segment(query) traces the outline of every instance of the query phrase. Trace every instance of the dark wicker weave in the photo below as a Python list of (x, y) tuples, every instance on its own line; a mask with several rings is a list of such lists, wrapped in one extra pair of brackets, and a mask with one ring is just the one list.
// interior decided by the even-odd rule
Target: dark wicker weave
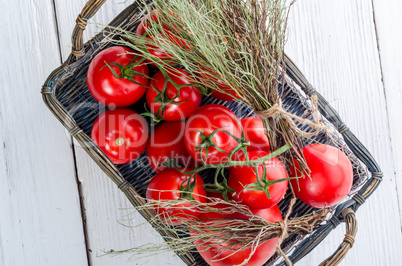
[[(140, 206), (146, 203), (144, 199), (138, 196), (144, 196), (148, 182), (154, 173), (148, 164), (144, 154), (137, 160), (132, 163), (118, 166), (114, 165), (92, 141), (90, 135), (92, 125), (102, 107), (91, 96), (86, 85), (86, 75), (87, 69), (93, 57), (103, 49), (111, 45), (102, 41), (109, 37), (113, 37), (113, 32), (109, 29), (104, 30), (84, 45), (82, 37), (88, 20), (94, 15), (106, 0), (89, 0), (77, 19), (77, 23), (72, 36), (73, 47), (72, 53), (64, 64), (52, 72), (46, 81), (42, 89), (43, 100), (52, 112), (69, 131), (92, 158), (125, 194), (134, 206)], [(327, 221), (313, 233), (305, 237), (290, 235), (282, 244), (282, 248), (290, 254), (289, 259), (293, 262), (297, 262), (313, 249), (336, 227), (342, 222), (346, 222), (346, 234), (344, 240), (334, 254), (323, 262), (322, 265), (336, 265), (344, 258), (347, 252), (353, 245), (357, 227), (354, 213), (376, 189), (382, 179), (383, 175), (378, 165), (366, 149), (342, 121), (337, 113), (328, 103), (313, 87), (290, 59), (286, 57), (287, 77), (281, 80), (285, 83), (284, 89), (280, 90), (286, 110), (301, 116), (309, 118), (311, 114), (309, 97), (317, 94), (320, 113), (325, 121), (335, 129), (335, 133), (319, 134), (313, 139), (305, 140), (305, 144), (316, 141), (330, 144), (342, 149), (349, 157), (354, 167), (354, 184), (349, 199), (330, 210)], [(135, 2), (127, 8), (109, 24), (114, 27), (119, 27), (129, 30), (134, 30), (143, 15)], [(250, 115), (251, 109), (243, 104), (236, 102), (223, 102), (206, 97), (203, 103), (217, 102), (228, 107), (241, 117)], [(207, 265), (197, 252), (177, 252), (179, 257), (188, 265)], [(296, 217), (310, 213), (315, 210), (298, 200), (293, 208), (291, 217)], [(288, 192), (286, 197), (280, 204), (281, 211), (286, 212), (292, 194)], [(154, 215), (153, 211), (141, 209), (140, 213), (149, 221)], [(277, 253), (267, 264), (276, 262), (280, 259)], [(363, 163), (371, 174), (369, 179)], [(306, 126), (300, 125), (303, 130), (310, 131)], [(159, 232), (167, 236), (170, 232)], [(287, 264), (283, 261), (280, 265)], [(207, 174), (204, 178), (209, 179)]]

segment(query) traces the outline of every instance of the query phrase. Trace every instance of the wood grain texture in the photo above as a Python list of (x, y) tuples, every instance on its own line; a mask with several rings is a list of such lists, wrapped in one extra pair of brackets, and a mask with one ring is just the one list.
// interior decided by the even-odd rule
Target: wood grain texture
[[(95, 266), (124, 265), (138, 265), (147, 261), (146, 259), (138, 260), (135, 258), (130, 259), (130, 254), (117, 256), (112, 257), (108, 255), (104, 256), (104, 251), (115, 250), (123, 250), (149, 243), (155, 243), (163, 240), (149, 225), (143, 225), (133, 228), (126, 227), (120, 224), (121, 223), (130, 226), (137, 226), (146, 222), (140, 214), (133, 214), (133, 210), (132, 206), (121, 191), (109, 179), (78, 144), (76, 146), (76, 157), (79, 182), (81, 182), (86, 215), (86, 221), (88, 236), (88, 248), (91, 250), (90, 257), (91, 264)], [(64, 61), (71, 51), (71, 44), (70, 40), (76, 17), (80, 12), (86, 1), (82, 0), (66, 1), (60, 0), (56, 0), (56, 9), (59, 27), (62, 55)], [(110, 21), (132, 1), (123, 4), (121, 0), (107, 1), (104, 5), (89, 23), (87, 29), (84, 33), (84, 41), (87, 40), (103, 28), (96, 23), (106, 24)], [(171, 252), (150, 261), (150, 265), (184, 265), (182, 261)]]
[(52, 2), (51, 0), (20, 0), (16, 1), (2, 1), (2, 7), (0, 11), (0, 60), (2, 67), (0, 74), (0, 265), (8, 266), (77, 265), (87, 265), (87, 261), (78, 193), (74, 170), (73, 157), (70, 146), (70, 139), (66, 136), (60, 123), (51, 115), (42, 101), (40, 89), (45, 79), (51, 71), (60, 65), (60, 60)]
[(402, 128), (402, 120), (401, 116), (402, 112), (402, 69), (400, 65), (402, 61), (402, 52), (401, 48), (402, 44), (402, 2), (389, 0), (373, 0), (375, 22), (377, 33), (379, 52), (383, 78), (384, 92), (386, 97), (387, 109), (388, 113), (391, 142), (391, 148), (395, 165), (395, 171), (393, 177), (396, 181), (397, 185), (396, 189), (399, 197), (399, 210), (402, 232), (402, 140), (401, 136)]
[[(385, 175), (384, 180), (378, 190), (357, 212), (357, 217), (359, 229), (355, 243), (342, 265), (396, 265), (402, 258), (402, 254), (396, 249), (389, 246), (402, 246), (394, 170), (393, 155), (391, 151), (390, 132), (388, 127), (386, 101), (384, 95), (375, 30), (373, 19), (373, 10), (370, 2), (362, 0), (353, 1), (343, 0), (311, 0), (309, 1), (297, 1), (290, 15), (288, 44), (286, 50), (291, 58), (297, 63), (310, 81), (339, 112), (344, 121), (373, 154), (380, 164)], [(335, 250), (341, 241), (345, 232), (344, 226), (341, 225), (336, 231), (332, 233), (308, 256), (301, 261), (300, 265), (316, 265)]]

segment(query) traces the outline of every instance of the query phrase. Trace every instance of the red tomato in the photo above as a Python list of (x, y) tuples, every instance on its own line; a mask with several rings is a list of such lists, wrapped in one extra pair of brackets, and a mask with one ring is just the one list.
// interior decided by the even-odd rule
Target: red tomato
[(141, 57), (128, 53), (135, 53), (132, 50), (124, 47), (114, 46), (99, 53), (92, 61), (88, 69), (87, 76), (87, 83), (89, 91), (95, 99), (102, 104), (114, 107), (126, 107), (131, 105), (138, 101), (145, 93), (148, 83), (148, 67)]
[[(138, 35), (142, 35), (146, 34), (147, 29), (149, 29), (150, 25), (149, 21), (151, 20), (156, 22), (158, 19), (158, 15), (154, 13), (153, 14), (149, 14), (142, 19), (136, 30), (136, 34)], [(173, 58), (171, 55), (167, 54), (165, 50), (161, 48), (154, 45), (149, 44), (145, 44), (146, 47), (149, 53), (155, 57), (160, 59), (163, 60), (169, 60)], [(170, 29), (163, 25), (163, 31), (167, 34), (168, 38), (173, 44), (190, 49), (188, 45), (181, 39), (176, 36), (174, 36)], [(150, 40), (152, 40), (152, 37), (148, 35), (144, 36)], [(156, 65), (152, 62), (151, 63), (152, 65)]]
[[(145, 44), (146, 47), (149, 53), (154, 56), (158, 58), (163, 60), (167, 60), (172, 59), (172, 56), (169, 56), (166, 52), (166, 51), (153, 45), (147, 44)], [(152, 19), (150, 20), (156, 21), (158, 17), (154, 14), (151, 15), (149, 14), (143, 18), (137, 28), (136, 33), (136, 34), (140, 35), (144, 35), (149, 27), (149, 23), (148, 20)], [(148, 35), (145, 36), (150, 40), (153, 39)], [(154, 65), (153, 63), (150, 64)]]
[(270, 152), (270, 146), (268, 138), (266, 134), (265, 133), (265, 129), (263, 123), (263, 122), (260, 118), (254, 117), (250, 117), (242, 119), (241, 118), (241, 122), (245, 135), (245, 137), (246, 141), (250, 142), (250, 146), (246, 147), (248, 151), (253, 151), (260, 150)]
[[(217, 129), (222, 129), (224, 131), (218, 131), (212, 138), (212, 142), (219, 148), (227, 152), (222, 152), (212, 146), (208, 147), (208, 149), (203, 148), (201, 151), (201, 155), (204, 161), (208, 164), (218, 164), (228, 157), (229, 153), (238, 143), (233, 137), (224, 132), (226, 131), (236, 137), (241, 137), (241, 123), (235, 114), (227, 108), (223, 106), (215, 104), (211, 104), (200, 107), (189, 119), (186, 124), (185, 135), (185, 142), (187, 150), (191, 156), (199, 162), (201, 162), (200, 151), (195, 149), (202, 141), (201, 136), (208, 136)], [(206, 155), (206, 149), (208, 152)]]
[(150, 165), (157, 173), (161, 171), (167, 167), (163, 166), (157, 166), (170, 158), (174, 159), (182, 165), (186, 167), (193, 166), (193, 162), (192, 158), (187, 151), (185, 146), (184, 139), (184, 135), (185, 123), (181, 121), (176, 122), (165, 122), (156, 126), (155, 130), (151, 134), (150, 140), (147, 147), (147, 154)]
[[(185, 186), (189, 183), (184, 181), (190, 177), (185, 175), (175, 168), (167, 168), (162, 171), (153, 177), (148, 186), (146, 193), (146, 198), (149, 200), (154, 200), (159, 202), (168, 202), (174, 200), (179, 200), (182, 196), (181, 191), (181, 185)], [(183, 203), (179, 203), (174, 205), (169, 205), (163, 206), (163, 203), (154, 210), (164, 218), (169, 218), (169, 220), (173, 225), (177, 225), (181, 224), (187, 220), (197, 217), (200, 213), (196, 209), (190, 202), (183, 200)], [(191, 195), (192, 195), (195, 200), (202, 203), (206, 203), (206, 192), (202, 186), (204, 183), (201, 177), (197, 173), (194, 178), (196, 178), (195, 187)]]
[(300, 169), (298, 164), (295, 160), (295, 166), (290, 169), (291, 176), (301, 176), (301, 178), (291, 180), (291, 184), (296, 196), (307, 204), (313, 207), (318, 208), (333, 206), (340, 202), (347, 196), (351, 189), (353, 181), (353, 170), (349, 159), (342, 151), (332, 146), (323, 144), (312, 144), (303, 148), (303, 153), (307, 164), (311, 172), (310, 178), (300, 173)]
[(91, 136), (93, 140), (114, 164), (123, 164), (128, 163), (138, 158), (145, 149), (148, 139), (148, 127), (144, 118), (136, 112), (129, 109), (117, 109), (113, 110), (109, 110), (101, 114), (95, 121), (92, 130)]
[[(225, 92), (214, 91), (211, 94), (211, 96), (217, 99), (227, 101), (232, 101), (238, 98), (241, 98), (235, 91), (228, 86), (224, 84), (221, 80), (217, 80), (219, 79), (213, 77), (207, 73), (204, 74), (199, 74), (198, 76), (200, 80), (201, 83), (206, 84), (216, 83), (219, 88), (223, 91)], [(202, 68), (200, 69), (207, 72), (211, 72), (213, 71), (204, 70), (206, 69)], [(228, 93), (223, 93), (226, 92)]]
[(159, 15), (152, 13), (153, 14), (148, 14), (142, 18), (140, 23), (139, 23), (137, 27), (136, 32), (137, 35), (141, 35), (145, 34), (147, 29), (150, 27), (149, 22), (151, 20), (155, 22), (157, 21)]
[[(264, 191), (260, 190), (248, 190), (245, 186), (255, 183), (257, 179), (255, 170), (249, 166), (236, 166), (231, 169), (228, 183), (229, 187), (236, 191), (236, 195), (235, 199), (241, 201), (253, 209), (259, 209), (268, 208), (274, 206), (282, 199), (286, 192), (288, 186), (288, 182), (287, 180), (270, 185), (268, 189), (271, 198), (269, 199)], [(264, 171), (262, 167), (265, 167), (268, 181), (273, 181), (287, 178), (287, 173), (285, 167), (280, 160), (275, 157), (271, 159), (264, 162), (266, 163), (258, 165), (258, 170), (259, 178), (262, 179)], [(252, 152), (248, 152), (249, 160), (254, 160), (269, 154), (268, 152), (262, 151), (254, 151)], [(243, 154), (241, 161), (247, 160)]]
[(236, 99), (240, 98), (236, 92), (232, 89), (224, 84), (218, 80), (217, 82), (218, 86), (221, 90), (225, 91), (226, 93), (215, 91), (211, 93), (211, 96), (217, 99), (227, 101), (232, 101)]
[[(251, 247), (241, 251), (234, 251), (229, 249), (223, 250), (224, 243), (213, 245), (215, 241), (207, 242), (203, 242), (202, 239), (194, 242), (199, 253), (208, 264), (212, 266), (225, 266), (240, 265), (247, 259), (248, 259), (251, 253)], [(261, 266), (275, 253), (277, 244), (279, 239), (280, 238), (276, 237), (260, 244), (255, 251), (246, 265)], [(272, 223), (282, 221), (281, 213), (277, 205), (266, 209), (251, 210), (253, 214), (259, 216)], [(210, 213), (201, 213), (199, 217), (200, 220), (204, 220), (207, 225), (213, 223), (213, 220), (226, 219), (248, 219), (244, 215), (237, 213), (232, 214)], [(194, 236), (198, 233), (194, 231), (190, 231), (190, 235)]]
[[(180, 88), (180, 92), (177, 98), (174, 99), (174, 103), (170, 103), (165, 106), (163, 120), (170, 121), (179, 121), (184, 119), (191, 115), (200, 105), (202, 97), (201, 93), (193, 86), (185, 86)], [(170, 100), (177, 96), (179, 90), (168, 80), (166, 83), (166, 78), (162, 72), (158, 71), (153, 77), (147, 90), (146, 99), (148, 105), (152, 113), (158, 116), (158, 112), (163, 113), (160, 109), (162, 102)], [(191, 84), (190, 79), (190, 74), (183, 70), (175, 67), (174, 70), (169, 70), (168, 75), (171, 80), (178, 85), (182, 85)], [(164, 89), (165, 84), (166, 85), (165, 92)]]

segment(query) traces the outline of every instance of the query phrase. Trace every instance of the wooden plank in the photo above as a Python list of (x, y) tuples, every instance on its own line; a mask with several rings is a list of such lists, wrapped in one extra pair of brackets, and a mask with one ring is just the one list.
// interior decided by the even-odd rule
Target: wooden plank
[[(95, 266), (124, 265), (132, 265), (134, 260), (136, 264), (147, 261), (134, 258), (130, 259), (130, 254), (112, 257), (112, 256), (102, 256), (104, 252), (112, 249), (117, 250), (121, 250), (135, 247), (149, 243), (156, 243), (163, 240), (149, 225), (144, 225), (134, 228), (126, 227), (118, 223), (121, 222), (129, 226), (139, 225), (146, 222), (139, 214), (132, 214), (133, 211), (132, 207), (124, 195), (109, 179), (91, 159), (80, 146), (76, 145), (76, 156), (79, 180), (81, 182), (86, 215), (86, 221), (88, 236), (88, 246), (90, 250), (90, 254), (91, 264)], [(82, 0), (67, 1), (59, 0), (55, 0), (58, 20), (63, 60), (65, 60), (71, 51), (71, 35), (75, 22), (76, 17), (80, 12), (86, 1)], [(100, 30), (96, 23), (106, 24), (110, 21), (132, 1), (123, 4), (121, 0), (107, 1), (90, 22), (84, 35), (86, 39), (94, 35), (95, 32)], [(170, 253), (151, 260), (151, 265), (183, 265), (182, 261), (171, 252)]]
[(382, 70), (384, 90), (386, 97), (388, 115), (391, 137), (392, 149), (395, 166), (394, 177), (397, 183), (397, 190), (399, 197), (399, 211), (401, 222), (401, 232), (402, 230), (402, 143), (401, 133), (402, 131), (401, 115), (402, 111), (402, 92), (401, 88), (402, 80), (402, 69), (400, 65), (402, 61), (402, 53), (401, 49), (402, 39), (402, 19), (400, 15), (402, 12), (402, 1), (382, 0), (383, 1), (373, 0), (374, 9), (375, 25), (376, 25), (380, 58)]
[[(391, 151), (390, 134), (387, 121), (386, 101), (384, 97), (374, 23), (371, 2), (362, 0), (353, 1), (343, 0), (312, 0), (308, 1), (297, 1), (290, 15), (288, 44), (286, 50), (294, 61), (299, 65), (311, 82), (331, 103), (337, 109), (344, 120), (373, 154), (380, 164), (385, 175), (384, 180), (374, 195), (357, 211), (357, 217), (359, 224), (359, 230), (354, 247), (345, 259), (342, 265), (398, 265), (402, 259), (402, 255), (397, 248), (402, 245), (394, 171), (393, 155)], [(342, 240), (345, 230), (343, 225), (332, 233), (309, 255), (301, 261), (300, 265), (316, 265), (333, 252)], [(398, 42), (393, 41), (395, 46), (384, 48), (390, 53), (397, 49)], [(396, 59), (390, 63), (388, 68), (397, 67), (393, 63), (400, 62)], [(389, 22), (384, 22), (383, 28), (394, 27)], [(398, 18), (400, 13), (395, 10), (394, 16)], [(392, 84), (397, 88), (396, 78)], [(395, 113), (393, 118), (397, 119), (399, 113)], [(393, 16), (384, 11), (384, 16)], [(390, 38), (384, 42), (392, 42)], [(393, 3), (397, 1), (388, 1)], [(393, 8), (389, 7), (387, 11)]]
[(40, 89), (45, 79), (53, 69), (60, 65), (60, 60), (52, 1), (20, 0), (18, 1), (3, 1), (0, 13), (0, 61), (2, 65), (0, 76), (0, 189), (0, 264), (5, 266), (14, 265), (46, 266), (61, 265), (87, 265), (87, 260), (77, 184), (75, 177), (73, 158), (69, 139), (66, 135), (63, 128), (43, 104)]

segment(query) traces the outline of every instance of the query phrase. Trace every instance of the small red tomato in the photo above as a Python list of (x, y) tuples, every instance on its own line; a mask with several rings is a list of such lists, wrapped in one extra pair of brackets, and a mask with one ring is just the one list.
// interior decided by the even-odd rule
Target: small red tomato
[(181, 121), (175, 122), (165, 122), (157, 125), (155, 129), (152, 133), (147, 147), (147, 154), (150, 165), (157, 173), (161, 171), (167, 167), (163, 166), (157, 166), (170, 158), (174, 159), (183, 166), (188, 167), (193, 165), (193, 160), (187, 151), (185, 146), (184, 139), (184, 135), (185, 123)]
[(253, 151), (260, 150), (270, 152), (270, 146), (268, 138), (266, 134), (265, 133), (265, 129), (263, 123), (263, 122), (260, 118), (254, 117), (250, 117), (242, 119), (241, 118), (241, 122), (245, 135), (245, 137), (246, 141), (250, 142), (250, 146), (246, 147), (248, 151)]
[(221, 82), (222, 81), (217, 80), (218, 87), (224, 92), (217, 91), (213, 91), (211, 94), (211, 96), (217, 99), (225, 101), (232, 101), (241, 98), (235, 91), (226, 85)]
[[(257, 180), (256, 172), (254, 167), (246, 166), (234, 166), (230, 172), (228, 184), (236, 193), (235, 199), (244, 203), (253, 209), (260, 209), (272, 207), (278, 203), (284, 196), (288, 187), (288, 180), (286, 180), (269, 185), (269, 182), (288, 178), (285, 167), (280, 160), (275, 157), (258, 166), (258, 176), (262, 183), (262, 188), (268, 187), (268, 191), (270, 195), (270, 199), (263, 190), (247, 189), (246, 185), (256, 184)], [(251, 151), (253, 152), (248, 152), (249, 160), (256, 160), (269, 154), (268, 152), (262, 151)], [(267, 180), (263, 180), (264, 168), (265, 166)], [(240, 159), (240, 161), (245, 161), (246, 159), (244, 155)]]
[[(175, 168), (166, 168), (154, 176), (148, 185), (146, 193), (146, 198), (151, 201), (152, 204), (156, 204), (155, 212), (165, 219), (169, 219), (168, 221), (174, 225), (178, 225), (190, 219), (198, 217), (200, 213), (190, 202), (183, 199), (182, 203), (172, 204), (168, 204), (171, 201), (177, 201), (189, 194), (184, 192), (184, 195), (181, 191), (181, 185), (183, 185), (185, 190), (188, 184), (186, 179), (190, 178)], [(191, 194), (195, 201), (202, 203), (206, 203), (206, 193), (202, 185), (204, 184), (202, 179), (197, 173), (192, 178), (196, 178), (194, 189)], [(168, 203), (164, 206), (164, 202)]]
[(217, 99), (225, 101), (232, 101), (241, 97), (238, 93), (225, 84), (220, 80), (214, 77), (212, 77), (212, 74), (208, 74), (213, 72), (211, 71), (205, 70), (204, 68), (200, 69), (206, 72), (202, 74), (198, 74), (198, 77), (201, 83), (206, 85), (214, 83), (224, 92), (216, 91), (211, 92), (211, 96)]
[[(229, 242), (222, 242), (221, 239), (214, 241), (213, 238), (210, 242), (206, 242), (199, 240), (194, 242), (199, 253), (208, 264), (212, 266), (224, 266), (241, 265), (245, 260), (249, 258), (249, 260), (246, 265), (261, 266), (275, 253), (277, 244), (279, 239), (278, 237), (274, 238), (259, 244), (251, 258), (250, 256), (252, 247), (238, 251), (234, 250), (237, 246), (233, 246), (229, 249), (224, 249), (224, 245), (229, 246)], [(238, 213), (227, 214), (208, 212), (206, 213), (202, 213), (198, 218), (201, 220), (205, 220), (206, 228), (209, 226), (214, 226), (214, 222), (219, 222), (220, 219), (249, 219), (246, 216)], [(256, 209), (251, 211), (254, 215), (259, 216), (272, 223), (282, 221), (282, 216), (278, 206), (274, 206), (266, 209)], [(200, 233), (190, 229), (190, 235), (194, 237)], [(222, 206), (223, 209), (226, 206)]]
[[(150, 42), (153, 38), (145, 32), (151, 27), (150, 22), (151, 21), (157, 22), (159, 14), (153, 13), (149, 14), (142, 19), (136, 30), (136, 35), (144, 35)], [(149, 53), (155, 57), (162, 60), (169, 60), (173, 58), (172, 56), (168, 54), (165, 50), (152, 44), (146, 43), (145, 46)], [(190, 49), (188, 45), (181, 39), (177, 36), (173, 34), (169, 28), (164, 25), (162, 25), (163, 30), (166, 34), (167, 38), (172, 42), (172, 44)], [(150, 63), (155, 66), (153, 62)]]
[[(162, 49), (156, 46), (148, 44), (145, 44), (146, 47), (149, 53), (154, 56), (158, 58), (163, 60), (167, 60), (172, 59), (172, 56), (168, 55), (165, 50)], [(146, 34), (146, 31), (149, 27), (149, 20), (157, 21), (157, 16), (154, 14), (148, 14), (147, 16), (143, 17), (143, 18), (137, 28), (136, 33), (138, 35), (142, 35)], [(150, 40), (152, 40), (152, 38), (148, 35), (144, 36)], [(150, 64), (154, 65), (153, 63)], [(166, 30), (165, 27), (164, 30)]]
[(128, 163), (138, 158), (145, 149), (148, 139), (148, 127), (144, 118), (136, 112), (129, 109), (117, 109), (113, 110), (109, 110), (101, 114), (95, 121), (93, 125), (91, 136), (93, 140), (114, 164), (123, 164)]
[(118, 107), (126, 107), (135, 103), (145, 94), (149, 79), (148, 76), (148, 67), (142, 58), (129, 53), (135, 53), (130, 49), (119, 46), (114, 46), (99, 53), (91, 62), (87, 74), (87, 82), (88, 88), (93, 97), (99, 102), (107, 106)]
[(137, 35), (141, 35), (145, 34), (147, 29), (149, 29), (150, 25), (149, 21), (154, 21), (155, 23), (158, 19), (158, 17), (159, 15), (155, 13), (150, 13), (152, 14), (148, 14), (142, 18), (140, 22), (137, 27), (136, 32)]
[[(173, 68), (173, 70), (169, 70), (167, 79), (161, 71), (159, 71), (155, 74), (152, 79), (147, 90), (146, 97), (146, 101), (151, 111), (158, 119), (161, 118), (166, 121), (179, 121), (184, 119), (191, 115), (200, 105), (202, 97), (201, 93), (193, 86), (184, 86), (190, 83), (191, 76), (186, 71), (178, 68)], [(168, 103), (162, 111), (161, 109), (161, 105), (174, 98), (173, 103)], [(176, 86), (182, 86), (184, 87), (176, 88)]]
[(291, 184), (297, 197), (307, 204), (313, 207), (318, 208), (334, 206), (341, 201), (347, 196), (351, 189), (353, 181), (353, 170), (349, 159), (342, 151), (332, 146), (323, 144), (312, 144), (303, 148), (303, 154), (307, 164), (311, 172), (310, 177), (302, 174), (298, 163), (294, 160), (294, 167), (291, 167), (290, 172), (291, 176), (301, 176), (301, 178), (291, 180)]
[[(218, 164), (228, 157), (230, 151), (236, 147), (238, 143), (231, 135), (237, 137), (241, 137), (241, 123), (235, 114), (227, 108), (223, 106), (215, 104), (209, 104), (201, 107), (190, 117), (186, 123), (185, 136), (185, 142), (187, 150), (192, 157), (199, 162), (201, 162), (200, 151), (204, 162), (208, 164)], [(207, 148), (203, 148), (201, 149), (199, 145), (202, 143), (202, 138), (209, 136), (218, 129), (221, 129), (212, 136), (211, 141), (216, 147), (212, 145)], [(223, 131), (227, 131), (230, 135)], [(218, 149), (220, 149), (226, 152), (223, 152)]]

